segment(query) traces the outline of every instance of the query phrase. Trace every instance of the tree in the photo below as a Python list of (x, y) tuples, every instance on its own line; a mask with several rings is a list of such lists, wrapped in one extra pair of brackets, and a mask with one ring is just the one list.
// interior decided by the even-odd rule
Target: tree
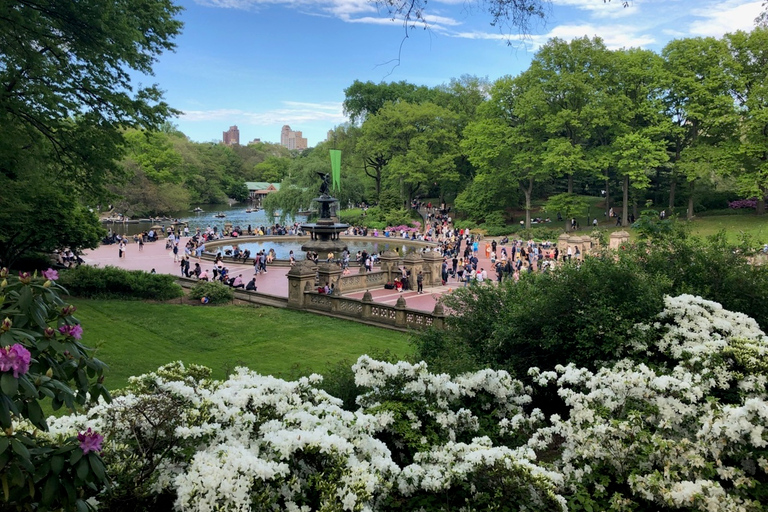
[[(0, 100), (0, 176), (24, 188), (38, 186), (33, 182), (23, 182), (32, 166), (44, 173), (36, 176), (69, 197), (95, 204), (105, 195), (105, 184), (122, 177), (117, 163), (123, 152), (123, 130), (133, 127), (151, 129), (160, 127), (165, 120), (176, 112), (163, 102), (161, 91), (156, 85), (136, 88), (131, 82), (135, 74), (152, 75), (152, 64), (162, 52), (174, 48), (172, 40), (180, 31), (182, 23), (174, 18), (181, 9), (168, 0), (90, 0), (86, 2), (61, 2), (53, 0), (9, 0), (0, 5)], [(0, 241), (0, 251), (9, 259), (17, 257), (7, 240), (26, 236), (23, 232), (10, 233), (7, 227)], [(14, 205), (32, 210), (36, 202), (21, 205), (17, 202), (32, 195), (14, 197)], [(8, 210), (8, 197), (3, 194), (1, 209)], [(67, 215), (71, 211), (61, 211), (59, 215)]]
[(672, 171), (669, 196), (669, 210), (674, 209), (677, 178), (682, 177), (689, 183), (691, 190), (689, 197), (688, 218), (693, 217), (695, 184), (701, 179), (708, 179), (714, 170), (715, 156), (723, 151), (723, 144), (733, 136), (738, 120), (731, 91), (732, 74), (728, 72), (730, 58), (725, 41), (712, 38), (689, 38), (672, 40), (663, 50), (666, 90), (663, 99), (666, 113), (672, 124), (669, 134), (672, 144)]
[(731, 93), (735, 99), (740, 117), (742, 121), (734, 142), (737, 146), (737, 169), (735, 173), (738, 186), (741, 192), (749, 197), (758, 197), (757, 214), (765, 214), (765, 204), (768, 194), (768, 28), (756, 28), (750, 34), (741, 31), (724, 36), (732, 57), (730, 70), (735, 79)]
[(619, 106), (612, 121), (616, 125), (615, 136), (612, 142), (612, 152), (615, 159), (615, 167), (622, 180), (623, 199), (622, 218), (622, 226), (628, 226), (628, 212), (630, 184), (636, 191), (646, 189), (650, 182), (648, 173), (668, 161), (668, 156), (663, 138), (670, 130), (670, 122), (663, 114), (663, 106), (661, 102), (663, 85), (662, 74), (663, 61), (660, 56), (650, 51), (638, 49), (615, 51), (614, 68), (615, 81), (610, 90), (616, 95)]
[(633, 132), (619, 137), (615, 143), (614, 155), (616, 159), (616, 168), (623, 181), (623, 193), (622, 226), (628, 226), (628, 209), (630, 185), (639, 191), (648, 187), (649, 183), (648, 171), (667, 161), (668, 157), (665, 146), (663, 141), (654, 141), (641, 133)]
[(551, 40), (538, 51), (529, 68), (519, 78), (522, 99), (516, 103), (516, 113), (527, 122), (546, 147), (542, 162), (553, 176), (565, 176), (567, 180), (567, 193), (574, 193), (574, 178), (581, 175), (598, 175), (602, 170), (591, 155), (595, 143), (595, 132), (614, 117), (615, 102), (609, 101), (608, 88), (610, 78), (613, 72), (613, 56), (600, 38), (591, 39), (584, 37), (567, 42), (556, 38)]
[(397, 192), (401, 199), (401, 204), (408, 204), (418, 193), (435, 184), (440, 186), (458, 181), (455, 160), (458, 156), (458, 136), (456, 128), (457, 117), (448, 110), (431, 103), (413, 104), (407, 102), (387, 103), (377, 114), (368, 117), (362, 127), (362, 134), (357, 146), (358, 151), (377, 163), (377, 194), (381, 194), (381, 183), (385, 184)]
[(434, 95), (433, 91), (424, 86), (418, 86), (404, 81), (387, 83), (383, 82), (376, 84), (370, 81), (362, 82), (355, 80), (352, 85), (344, 90), (345, 98), (343, 105), (344, 113), (349, 116), (351, 123), (364, 122), (368, 116), (377, 114), (388, 102), (406, 101), (412, 103), (418, 103), (431, 100)]

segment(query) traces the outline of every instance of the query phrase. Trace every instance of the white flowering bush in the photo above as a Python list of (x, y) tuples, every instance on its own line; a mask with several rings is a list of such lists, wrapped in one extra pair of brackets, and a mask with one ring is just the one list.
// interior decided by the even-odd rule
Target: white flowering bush
[(532, 368), (531, 375), (540, 383), (555, 382), (569, 410), (568, 418), (551, 417), (551, 425), (538, 431), (528, 444), (539, 451), (557, 445), (558, 457), (553, 466), (563, 474), (570, 510), (665, 510), (738, 511), (762, 510), (768, 496), (768, 433), (764, 430), (768, 420), (765, 368), (768, 341), (751, 318), (721, 309), (719, 305), (695, 296), (666, 297), (664, 310), (656, 324), (637, 328), (655, 334), (653, 343), (642, 348), (657, 364), (653, 367), (627, 359), (595, 372), (568, 366), (558, 366), (555, 372), (540, 373)]
[[(211, 381), (206, 371), (176, 363), (132, 380), (128, 389), (116, 394), (112, 403), (96, 405), (86, 414), (51, 420), (53, 436), (90, 427), (105, 432), (104, 456), (111, 473), (116, 474), (116, 486), (101, 499), (106, 509), (117, 510), (141, 503), (144, 508), (160, 510), (172, 495), (174, 509), (188, 511), (237, 510), (349, 510), (417, 510), (429, 504), (429, 510), (517, 510), (527, 505), (531, 510), (563, 510), (564, 500), (555, 493), (557, 475), (536, 466), (534, 451), (524, 446), (517, 449), (495, 445), (489, 437), (477, 435), (487, 423), (498, 438), (534, 422), (521, 408), (531, 399), (522, 394), (522, 386), (503, 373), (483, 372), (453, 380), (429, 374), (424, 366), (388, 365), (363, 356), (355, 367), (360, 381), (372, 390), (360, 400), (369, 405), (353, 413), (342, 409), (340, 401), (317, 388), (321, 378), (317, 375), (290, 382), (240, 369), (226, 381)], [(422, 443), (424, 429), (408, 464), (397, 463), (387, 443), (394, 441), (392, 416), (381, 403), (393, 404), (396, 400), (377, 385), (400, 374), (409, 375), (411, 401), (404, 401), (403, 418), (423, 417), (431, 432), (430, 443)], [(459, 406), (475, 397), (482, 416)], [(501, 493), (520, 496), (513, 503), (501, 497)]]
[[(61, 438), (84, 432), (103, 432), (103, 458), (115, 484), (99, 496), (104, 510), (253, 511), (269, 510), (308, 511), (564, 511), (763, 511), (768, 500), (768, 339), (753, 320), (696, 296), (665, 297), (664, 311), (651, 323), (637, 325), (627, 336), (627, 358), (595, 370), (564, 363), (551, 371), (529, 370), (530, 387), (503, 371), (485, 370), (455, 376), (431, 373), (425, 363), (389, 363), (362, 356), (353, 367), (356, 385), (361, 389), (355, 413), (341, 408), (341, 401), (319, 388), (322, 377), (315, 375), (290, 382), (239, 368), (227, 381), (210, 380), (210, 369), (176, 363), (136, 378), (108, 404), (103, 401), (83, 414), (51, 419), (49, 436)], [(541, 389), (556, 392), (566, 413), (545, 417), (536, 398), (552, 396)]]
[(448, 374), (430, 374), (425, 363), (411, 364), (406, 362), (388, 363), (361, 356), (353, 367), (356, 384), (368, 390), (357, 398), (363, 412), (374, 415), (380, 428), (379, 437), (385, 441), (402, 470), (397, 479), (397, 490), (389, 497), (389, 507), (394, 510), (563, 510), (566, 502), (554, 491), (559, 474), (547, 471), (535, 464), (536, 454), (524, 442), (544, 419), (538, 408), (526, 413), (532, 399), (522, 384), (504, 371), (484, 370), (451, 378)]

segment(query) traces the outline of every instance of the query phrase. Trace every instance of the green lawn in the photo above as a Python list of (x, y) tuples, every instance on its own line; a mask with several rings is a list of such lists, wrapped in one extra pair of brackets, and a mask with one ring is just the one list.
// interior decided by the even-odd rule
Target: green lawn
[(215, 378), (222, 378), (235, 366), (246, 366), (261, 373), (290, 378), (303, 374), (325, 371), (328, 364), (347, 359), (353, 361), (362, 354), (387, 350), (399, 356), (406, 356), (413, 353), (406, 334), (347, 321), (289, 310), (245, 305), (207, 307), (176, 304), (157, 304), (134, 301), (108, 301), (72, 299), (78, 309), (76, 315), (84, 327), (83, 341), (87, 346), (98, 347), (96, 356), (109, 365), (106, 383), (109, 389), (117, 389), (125, 385), (129, 376), (142, 374), (174, 360), (206, 365), (212, 369)]

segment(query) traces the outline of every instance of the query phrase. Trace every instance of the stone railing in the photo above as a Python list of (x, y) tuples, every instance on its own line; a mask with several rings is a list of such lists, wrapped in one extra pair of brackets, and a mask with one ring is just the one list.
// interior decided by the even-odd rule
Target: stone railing
[(365, 290), (373, 288), (382, 288), (388, 280), (388, 276), (387, 272), (381, 271), (374, 271), (370, 272), (363, 272), (347, 275), (343, 275), (338, 276), (337, 285), (344, 293)]
[(371, 294), (367, 292), (360, 300), (333, 294), (329, 295), (321, 294), (313, 290), (308, 290), (303, 293), (303, 311), (316, 312), (399, 330), (425, 329), (430, 327), (443, 328), (445, 315), (442, 305), (438, 303), (432, 313), (407, 308), (405, 299), (400, 297), (394, 306), (372, 302)]

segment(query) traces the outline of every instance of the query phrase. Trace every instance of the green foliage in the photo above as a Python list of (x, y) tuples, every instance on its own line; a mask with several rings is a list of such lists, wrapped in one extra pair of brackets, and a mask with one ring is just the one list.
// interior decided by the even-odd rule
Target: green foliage
[(443, 299), (447, 308), (463, 314), (447, 317), (448, 330), (422, 333), (416, 337), (417, 357), (422, 358), (438, 371), (458, 372), (488, 367), (507, 369), (519, 378), (524, 378), (528, 368), (533, 366), (548, 370), (561, 363), (563, 353), (568, 354), (568, 360), (581, 367), (596, 369), (604, 362), (618, 359), (626, 355), (633, 341), (634, 326), (638, 321), (651, 322), (661, 306), (663, 295), (692, 294), (720, 303), (727, 309), (741, 312), (755, 319), (764, 330), (768, 325), (768, 267), (750, 265), (743, 249), (728, 244), (723, 234), (704, 240), (688, 236), (684, 231), (654, 231), (654, 238), (614, 253), (585, 259), (580, 267), (564, 264), (551, 273), (524, 275), (517, 284), (509, 280), (499, 286), (478, 286), (457, 289)]
[(218, 281), (212, 281), (208, 282), (204, 281), (200, 281), (189, 291), (189, 296), (193, 299), (199, 300), (206, 296), (208, 298), (210, 304), (219, 304), (231, 302), (234, 298), (234, 289)]
[(183, 295), (183, 290), (175, 281), (174, 276), (163, 274), (152, 274), (138, 270), (126, 270), (108, 265), (104, 268), (82, 265), (76, 268), (62, 271), (60, 283), (73, 295), (88, 298), (113, 298), (151, 300), (169, 300)]
[(106, 184), (121, 182), (125, 176), (118, 163), (124, 154), (124, 131), (128, 128), (158, 128), (175, 111), (162, 101), (161, 89), (156, 84), (146, 87), (132, 83), (134, 76), (152, 76), (152, 65), (163, 52), (174, 48), (173, 39), (183, 26), (175, 17), (181, 9), (169, 0), (123, 0), (119, 2), (95, 0), (86, 5), (45, 0), (11, 1), (0, 5), (0, 31), (3, 49), (0, 53), (0, 82), (6, 85), (0, 101), (0, 212), (8, 212), (9, 218), (0, 218), (0, 258), (9, 266), (19, 255), (31, 250), (48, 252), (55, 248), (68, 246), (74, 251), (94, 247), (101, 236), (101, 229), (90, 210), (108, 199)]
[(18, 277), (10, 276), (4, 268), (0, 273), (0, 318), (4, 319), (0, 328), (0, 345), (4, 349), (21, 346), (30, 354), (28, 370), (5, 370), (0, 377), (0, 426), (3, 430), (0, 440), (0, 476), (4, 509), (29, 510), (89, 510), (84, 500), (99, 493), (107, 483), (104, 465), (96, 450), (86, 453), (76, 437), (60, 438), (40, 434), (48, 429), (41, 404), (48, 401), (55, 411), (63, 406), (72, 411), (101, 397), (110, 401), (110, 395), (102, 384), (104, 364), (91, 356), (91, 350), (79, 342), (82, 330), (73, 314), (76, 309), (61, 300), (60, 293), (64, 291), (55, 281), (25, 273)]
[(448, 310), (461, 311), (462, 315), (447, 317), (449, 328), (440, 335), (433, 332), (417, 338), (418, 357), (424, 358), (436, 371), (463, 369), (469, 370), (487, 367), (506, 369), (518, 378), (525, 378), (528, 368), (534, 366), (549, 370), (562, 362), (562, 354), (567, 352), (569, 360), (582, 367), (595, 368), (605, 361), (620, 357), (628, 347), (628, 335), (636, 322), (649, 320), (659, 311), (663, 294), (668, 290), (668, 282), (661, 276), (650, 276), (643, 272), (639, 264), (627, 260), (618, 265), (611, 257), (586, 259), (581, 266), (563, 265), (555, 272), (540, 274), (523, 274), (518, 284), (509, 279), (498, 286), (476, 286), (457, 289), (443, 299)]

